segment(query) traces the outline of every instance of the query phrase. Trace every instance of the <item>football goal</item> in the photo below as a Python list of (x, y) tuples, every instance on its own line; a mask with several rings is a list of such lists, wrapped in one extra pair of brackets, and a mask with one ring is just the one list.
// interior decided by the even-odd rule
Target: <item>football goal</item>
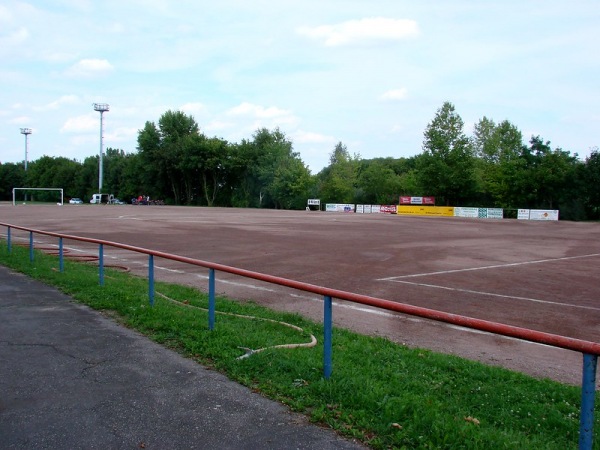
[(64, 203), (63, 188), (13, 188), (12, 192), (13, 196), (13, 205), (22, 204), (30, 204), (34, 203), (38, 204), (45, 203), (51, 203), (61, 205)]

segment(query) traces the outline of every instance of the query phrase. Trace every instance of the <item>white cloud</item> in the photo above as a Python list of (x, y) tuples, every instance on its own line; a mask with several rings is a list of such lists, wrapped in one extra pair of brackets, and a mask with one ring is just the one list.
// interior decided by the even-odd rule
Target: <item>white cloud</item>
[(292, 133), (292, 137), (294, 142), (301, 143), (333, 143), (337, 141), (334, 137), (321, 134), (313, 132), (309, 132), (301, 130)]
[(91, 77), (99, 75), (104, 75), (112, 72), (114, 68), (107, 59), (83, 59), (78, 62), (66, 70), (65, 75), (72, 77)]
[(0, 37), (0, 45), (5, 48), (9, 46), (16, 46), (28, 40), (29, 36), (30, 36), (29, 31), (24, 27), (22, 27), (8, 34), (4, 35)]
[(59, 108), (64, 105), (73, 105), (79, 103), (79, 98), (75, 95), (64, 95), (58, 99), (45, 105), (34, 107), (33, 108), (34, 111), (40, 111), (55, 110)]
[[(138, 133), (138, 129), (134, 127), (119, 127), (109, 132), (104, 134), (105, 143), (110, 144), (110, 142), (127, 142), (131, 140), (136, 140)], [(96, 127), (99, 131), (99, 125), (97, 122)]]
[(198, 115), (205, 114), (207, 110), (206, 106), (204, 104), (197, 102), (191, 102), (183, 105), (179, 108), (179, 110), (189, 115), (197, 116)]
[(291, 115), (290, 111), (281, 109), (276, 107), (266, 107), (249, 103), (248, 102), (244, 102), (239, 105), (230, 109), (226, 114), (233, 116), (244, 116), (258, 118), (272, 118), (283, 117)]
[[(99, 144), (99, 138), (91, 134), (84, 134), (80, 135), (76, 135), (71, 137), (69, 141), (72, 145), (80, 147), (88, 147), (92, 149), (98, 148)], [(96, 153), (94, 151), (92, 154)]]
[(206, 131), (210, 133), (214, 133), (218, 132), (222, 130), (226, 130), (231, 128), (235, 125), (231, 122), (217, 120), (213, 120), (205, 125), (204, 127), (200, 127), (202, 128)]
[(372, 40), (400, 40), (417, 36), (419, 33), (419, 28), (416, 21), (407, 19), (395, 19), (379, 17), (348, 21), (332, 25), (325, 25), (314, 27), (302, 27), (297, 29), (298, 33), (313, 39), (323, 41), (328, 46), (338, 46), (358, 42)]
[(19, 116), (10, 120), (9, 123), (19, 125), (26, 125), (29, 121), (30, 123), (30, 118), (26, 116)]
[(95, 116), (89, 115), (84, 115), (82, 116), (68, 118), (60, 130), (63, 133), (86, 133), (94, 130), (99, 131), (99, 118)]
[(407, 94), (408, 92), (406, 88), (399, 88), (401, 89), (396, 89), (390, 90), (381, 95), (380, 99), (386, 101), (391, 101), (404, 100), (407, 98)]
[(267, 107), (246, 102), (243, 103), (228, 110), (225, 114), (230, 117), (234, 118), (239, 122), (238, 126), (242, 129), (248, 131), (255, 131), (260, 128), (265, 128), (272, 129), (277, 127), (290, 126), (295, 126), (299, 119), (289, 110), (282, 109), (275, 106)]

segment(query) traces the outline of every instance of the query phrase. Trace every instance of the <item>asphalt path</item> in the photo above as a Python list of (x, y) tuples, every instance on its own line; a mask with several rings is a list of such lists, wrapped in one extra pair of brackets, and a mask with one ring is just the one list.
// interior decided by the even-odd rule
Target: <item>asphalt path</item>
[(0, 266), (0, 449), (326, 449), (358, 449), (364, 447), (340, 437), (330, 430), (309, 423), (304, 416), (291, 412), (281, 404), (269, 400), (221, 375), (154, 343), (145, 337), (114, 322), (98, 312), (81, 305), (54, 289)]

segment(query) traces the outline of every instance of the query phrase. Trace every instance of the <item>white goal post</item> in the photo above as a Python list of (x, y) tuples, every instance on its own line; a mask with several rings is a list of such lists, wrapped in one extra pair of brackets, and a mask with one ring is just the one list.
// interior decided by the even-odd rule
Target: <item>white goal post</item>
[(16, 205), (16, 192), (19, 191), (60, 191), (60, 205), (64, 204), (64, 201), (63, 188), (13, 188), (12, 192), (13, 200), (13, 205)]

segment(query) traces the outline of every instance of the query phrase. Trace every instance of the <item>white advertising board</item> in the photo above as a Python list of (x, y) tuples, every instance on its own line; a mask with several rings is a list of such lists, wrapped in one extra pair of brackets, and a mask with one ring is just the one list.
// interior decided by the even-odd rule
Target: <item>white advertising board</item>
[(473, 207), (455, 207), (454, 210), (454, 216), (458, 217), (473, 218), (478, 218), (479, 216), (479, 208)]
[(494, 219), (503, 219), (503, 209), (501, 208), (487, 208), (487, 218)]
[(554, 220), (559, 221), (559, 210), (530, 210), (530, 214), (529, 219), (532, 220)]
[(326, 204), (326, 206), (325, 210), (328, 212), (354, 212), (355, 206), (354, 204)]

